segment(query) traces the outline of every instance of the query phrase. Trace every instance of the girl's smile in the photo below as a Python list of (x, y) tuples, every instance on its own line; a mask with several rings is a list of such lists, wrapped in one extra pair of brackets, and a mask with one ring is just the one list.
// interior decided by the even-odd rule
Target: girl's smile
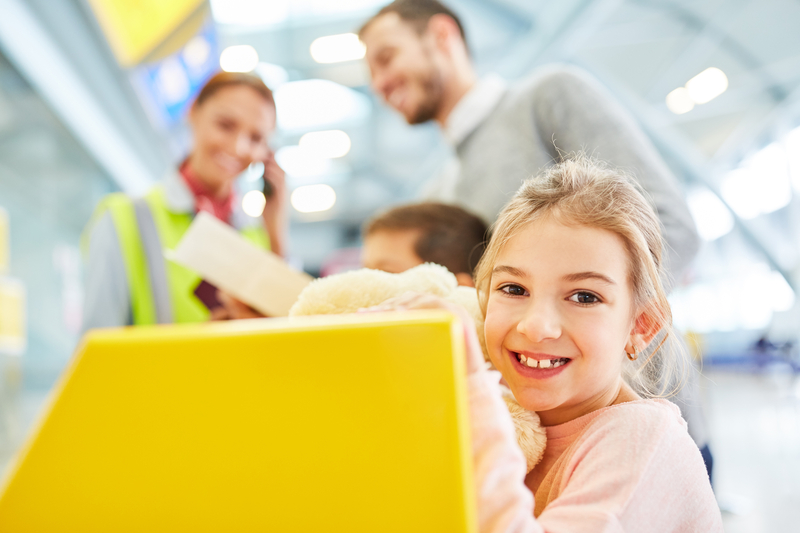
[(537, 411), (545, 425), (561, 423), (614, 403), (627, 388), (622, 378), (622, 365), (626, 363), (625, 350), (635, 341), (639, 347), (647, 344), (636, 331), (635, 312), (625, 245), (619, 236), (609, 231), (590, 227), (565, 225), (549, 216), (527, 225), (508, 241), (497, 258), (490, 283), (485, 326), (487, 346), (492, 362), (500, 370), (519, 403), (529, 410)]
[(525, 376), (541, 379), (551, 377), (560, 373), (571, 360), (570, 358), (562, 357), (546, 354), (511, 351), (510, 356), (517, 364), (513, 366), (518, 372)]

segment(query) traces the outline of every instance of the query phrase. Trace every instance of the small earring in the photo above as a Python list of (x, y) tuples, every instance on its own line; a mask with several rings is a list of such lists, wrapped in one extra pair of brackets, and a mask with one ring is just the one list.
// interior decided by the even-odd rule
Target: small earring
[(638, 354), (638, 349), (636, 345), (633, 345), (634, 354), (628, 353), (626, 350), (626, 354), (629, 360), (634, 361), (638, 358), (639, 352)]

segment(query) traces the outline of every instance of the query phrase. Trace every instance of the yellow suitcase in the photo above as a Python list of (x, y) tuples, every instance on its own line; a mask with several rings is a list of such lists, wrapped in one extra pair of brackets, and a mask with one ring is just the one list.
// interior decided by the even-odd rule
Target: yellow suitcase
[(75, 531), (86, 532), (270, 531), (281, 532), (476, 532), (462, 338), (455, 317), (439, 311), (400, 313), (255, 320), (199, 325), (146, 327), (99, 331), (89, 334), (52, 394), (51, 401), (30, 439), (6, 473), (0, 498), (0, 529), (3, 533)]

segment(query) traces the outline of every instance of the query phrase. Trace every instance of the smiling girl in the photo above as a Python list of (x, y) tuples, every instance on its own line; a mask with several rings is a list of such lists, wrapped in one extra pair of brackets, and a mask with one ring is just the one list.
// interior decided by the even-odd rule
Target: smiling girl
[[(670, 310), (662, 284), (662, 244), (658, 217), (630, 180), (583, 157), (561, 163), (525, 183), (501, 214), (475, 278), (485, 319), (485, 336), (490, 359), (523, 407), (538, 413), (547, 433), (547, 446), (543, 460), (526, 475), (526, 463), (516, 443), (514, 429), (500, 395), (497, 372), (486, 370), (473, 329), (466, 327), (470, 399), (480, 530), (486, 532), (722, 532), (721, 518), (699, 450), (689, 436), (677, 407), (659, 397), (674, 392), (659, 384), (680, 382), (681, 352), (675, 349)], [(416, 308), (441, 305), (424, 297), (408, 297), (394, 307)]]

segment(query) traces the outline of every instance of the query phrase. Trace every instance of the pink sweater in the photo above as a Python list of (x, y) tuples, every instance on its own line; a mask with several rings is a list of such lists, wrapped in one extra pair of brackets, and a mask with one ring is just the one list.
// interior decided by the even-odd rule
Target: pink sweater
[(624, 532), (646, 533), (691, 532), (706, 533), (723, 532), (721, 517), (698, 449), (687, 433), (686, 425), (675, 406), (664, 400), (640, 400), (607, 407), (560, 425), (547, 428), (548, 443), (543, 460), (528, 476), (529, 486), (536, 487), (535, 510), (533, 493), (525, 486), (526, 470), (525, 460), (516, 443), (513, 425), (500, 395), (497, 372), (479, 371), (468, 378), (479, 524), (481, 533), (577, 533)]

